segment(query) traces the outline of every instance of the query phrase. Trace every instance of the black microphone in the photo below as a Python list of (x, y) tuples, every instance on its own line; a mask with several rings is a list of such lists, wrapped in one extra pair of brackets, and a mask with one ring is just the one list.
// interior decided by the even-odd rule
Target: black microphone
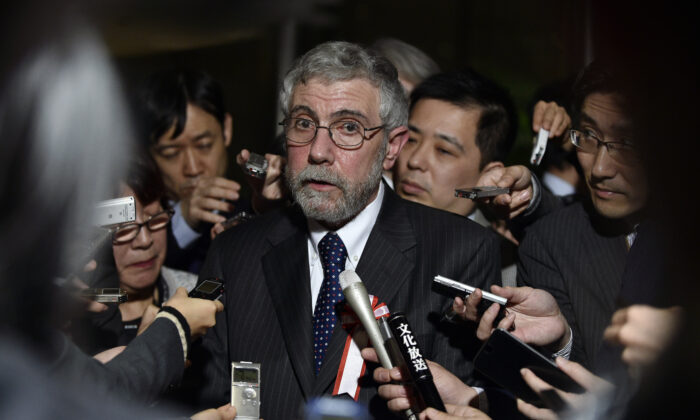
[(416, 340), (411, 328), (405, 315), (399, 311), (390, 316), (388, 322), (406, 364), (407, 370), (415, 385), (420, 396), (427, 407), (431, 407), (446, 413), (446, 409), (434, 383), (432, 375), (425, 360), (422, 355), (422, 351)]

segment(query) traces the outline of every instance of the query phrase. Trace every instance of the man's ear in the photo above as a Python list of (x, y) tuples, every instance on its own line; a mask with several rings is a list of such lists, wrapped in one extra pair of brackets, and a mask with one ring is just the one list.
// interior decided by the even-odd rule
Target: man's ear
[(389, 137), (386, 156), (383, 162), (383, 169), (388, 171), (392, 168), (401, 151), (401, 150), (408, 140), (409, 134), (408, 128), (405, 126), (401, 126), (394, 129), (389, 133)]
[(490, 162), (486, 165), (484, 167), (479, 173), (483, 174), (495, 168), (503, 168), (505, 167), (503, 163), (499, 161), (494, 161)]
[(232, 117), (230, 113), (226, 113), (225, 116), (223, 128), (224, 142), (226, 148), (230, 145), (232, 138)]

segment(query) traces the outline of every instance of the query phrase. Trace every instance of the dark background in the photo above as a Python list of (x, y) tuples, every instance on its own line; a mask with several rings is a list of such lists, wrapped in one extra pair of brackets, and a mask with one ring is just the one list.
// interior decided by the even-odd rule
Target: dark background
[[(97, 12), (99, 26), (129, 89), (133, 90), (150, 72), (170, 66), (204, 69), (224, 85), (228, 107), (234, 118), (234, 140), (229, 152), (232, 158), (243, 147), (263, 152), (275, 136), (278, 122), (277, 89), (281, 76), (291, 60), (319, 43), (329, 40), (343, 40), (368, 44), (381, 37), (395, 37), (418, 47), (436, 60), (444, 71), (471, 66), (507, 87), (515, 98), (519, 113), (519, 134), (517, 144), (510, 161), (526, 161), (531, 146), (530, 113), (528, 106), (536, 90), (545, 84), (563, 80), (575, 74), (587, 60), (587, 11), (593, 8), (589, 1), (579, 0), (568, 2), (552, 0), (533, 1), (393, 0), (318, 0), (235, 2), (200, 2), (152, 0), (144, 3), (128, 2), (110, 7), (103, 4)], [(241, 180), (241, 172), (233, 165), (229, 165), (229, 176)]]
[[(677, 4), (644, 6), (632, 1), (562, 0), (507, 1), (449, 0), (259, 0), (255, 1), (125, 0), (105, 0), (91, 7), (90, 13), (102, 33), (130, 92), (151, 72), (166, 67), (200, 68), (208, 72), (222, 83), (234, 122), (234, 139), (229, 151), (231, 160), (243, 146), (262, 153), (274, 139), (280, 117), (276, 98), (279, 81), (293, 59), (319, 43), (329, 40), (343, 40), (368, 44), (381, 37), (395, 37), (418, 47), (434, 58), (444, 71), (471, 66), (505, 86), (515, 98), (519, 116), (519, 138), (508, 162), (526, 162), (531, 148), (530, 109), (536, 91), (546, 85), (571, 79), (590, 60), (603, 57), (639, 63), (639, 75), (633, 65), (633, 76), (644, 75), (651, 65), (671, 59), (659, 83), (664, 83), (677, 72), (673, 66), (696, 65), (697, 33), (690, 7), (682, 7)], [(231, 163), (228, 176), (241, 182), (243, 173)], [(678, 67), (679, 72), (695, 67)]]

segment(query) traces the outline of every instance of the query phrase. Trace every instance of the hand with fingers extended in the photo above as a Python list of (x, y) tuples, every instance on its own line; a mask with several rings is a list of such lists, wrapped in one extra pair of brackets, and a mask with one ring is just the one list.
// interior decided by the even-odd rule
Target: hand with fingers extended
[(604, 332), (604, 339), (612, 343), (623, 347), (622, 360), (631, 367), (643, 367), (651, 365), (670, 342), (677, 330), (682, 314), (681, 307), (674, 307), (662, 309), (644, 305), (633, 305), (617, 311), (613, 315), (611, 323)]
[(493, 303), (480, 317), (477, 308), (482, 298), (481, 290), (477, 289), (465, 300), (456, 298), (452, 309), (464, 320), (478, 322), (477, 336), (481, 341), (489, 338), (495, 327), (511, 330), (513, 334), (526, 343), (544, 347), (555, 352), (564, 347), (571, 337), (568, 323), (560, 310), (554, 297), (546, 291), (529, 287), (503, 287), (492, 285), (491, 292), (509, 300), (506, 306), (507, 314), (497, 326), (492, 325), (500, 309), (499, 304)]
[(219, 213), (229, 213), (234, 210), (234, 206), (231, 202), (239, 199), (240, 186), (237, 182), (221, 177), (201, 177), (192, 181), (194, 185), (191, 194), (181, 200), (180, 204), (183, 217), (189, 226), (193, 229), (197, 229), (201, 223), (209, 223), (213, 224), (222, 222), (226, 220), (225, 216)]
[(560, 106), (553, 102), (538, 101), (534, 108), (532, 122), (532, 130), (537, 133), (542, 129), (549, 131), (549, 138), (559, 137), (571, 126), (571, 119), (564, 107)]
[[(571, 393), (562, 391), (553, 387), (538, 377), (529, 369), (525, 368), (521, 370), (521, 374), (526, 383), (538, 394), (541, 395), (546, 392), (554, 391), (564, 404), (562, 408), (569, 407), (575, 410), (584, 407), (595, 399), (597, 395), (600, 395), (611, 391), (613, 387), (612, 384), (595, 375), (576, 362), (572, 362), (560, 357), (554, 361), (560, 369), (584, 388), (586, 392), (582, 394)], [(556, 413), (550, 409), (538, 408), (518, 398), (517, 403), (518, 410), (527, 417), (534, 419), (557, 419), (558, 417)]]
[[(387, 400), (387, 405), (390, 410), (396, 412), (402, 412), (407, 409), (416, 406), (415, 395), (412, 387), (401, 384), (408, 380), (398, 367), (390, 369), (379, 367), (374, 370), (373, 378), (380, 385), (378, 392), (381, 397)], [(465, 384), (457, 377), (435, 362), (427, 361), (435, 385), (444, 403), (455, 405), (468, 405), (478, 394), (474, 389)], [(373, 348), (369, 347), (362, 350), (362, 356), (366, 361), (377, 363), (378, 359), (376, 353)]]
[[(286, 165), (286, 160), (283, 156), (267, 153), (264, 156), (268, 163), (266, 174), (264, 179), (262, 179), (251, 176), (246, 177), (248, 183), (252, 191), (252, 201), (253, 207), (257, 212), (262, 213), (271, 210), (280, 206), (289, 196), (284, 180), (284, 169)], [(250, 151), (243, 149), (236, 157), (236, 161), (243, 169), (250, 156)]]
[(510, 193), (487, 198), (480, 199), (479, 202), (482, 208), (488, 213), (499, 219), (509, 220), (514, 218), (526, 210), (533, 196), (532, 176), (530, 170), (524, 166), (519, 165), (504, 167), (495, 167), (481, 174), (480, 178), (477, 182), (477, 186), (492, 186), (502, 188), (510, 188)]

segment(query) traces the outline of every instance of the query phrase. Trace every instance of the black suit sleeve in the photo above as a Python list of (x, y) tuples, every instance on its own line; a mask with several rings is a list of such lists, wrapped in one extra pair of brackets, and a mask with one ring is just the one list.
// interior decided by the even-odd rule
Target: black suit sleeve
[(547, 245), (541, 239), (536, 229), (530, 229), (519, 247), (519, 260), (517, 272), (517, 278), (518, 286), (528, 286), (545, 290), (554, 296), (562, 313), (567, 320), (572, 330), (573, 338), (571, 360), (582, 362), (584, 365), (588, 365), (583, 347), (581, 331), (577, 323), (569, 296), (569, 292), (564, 279)]
[(61, 380), (76, 384), (83, 384), (82, 388), (91, 388), (97, 395), (108, 396), (117, 395), (127, 400), (145, 403), (152, 403), (172, 385), (176, 384), (181, 379), (184, 368), (184, 356), (179, 334), (174, 324), (166, 319), (157, 319), (140, 336), (136, 337), (122, 353), (105, 365), (84, 353), (62, 334), (59, 338), (62, 342), (62, 350), (58, 358), (54, 362), (50, 373)]
[[(178, 399), (189, 404), (194, 407), (203, 409), (213, 407), (218, 407), (230, 400), (230, 366), (227, 366), (228, 356), (228, 336), (226, 298), (226, 289), (223, 297), (224, 310), (216, 315), (216, 323), (214, 327), (209, 329), (201, 341), (193, 343), (190, 354), (191, 366), (187, 371), (182, 385), (178, 392)], [(214, 245), (208, 254), (199, 276), (199, 280), (214, 277), (222, 279), (226, 287), (227, 280), (223, 273), (220, 261), (220, 247), (215, 246), (218, 241), (214, 241)]]

